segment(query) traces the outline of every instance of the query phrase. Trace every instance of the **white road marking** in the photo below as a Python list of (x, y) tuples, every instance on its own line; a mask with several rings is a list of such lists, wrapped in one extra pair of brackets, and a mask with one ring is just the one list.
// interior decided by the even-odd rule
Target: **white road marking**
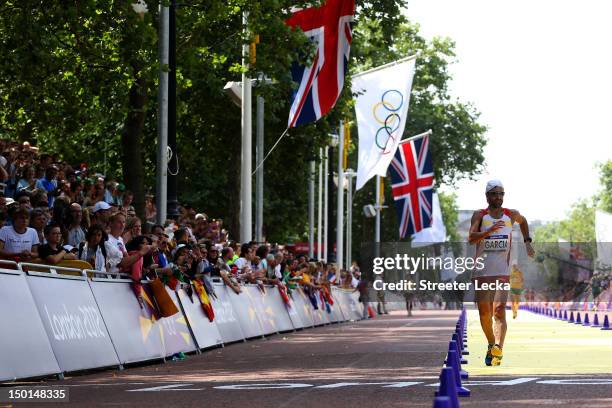
[(317, 386), (314, 388), (321, 389), (340, 388), (342, 387), (364, 385), (383, 385), (383, 388), (400, 388), (407, 387), (413, 385), (421, 384), (423, 382), (380, 382), (370, 383), (348, 382), (342, 382), (344, 383), (339, 383)]
[(192, 384), (173, 384), (169, 385), (153, 387), (130, 390), (126, 390), (129, 392), (141, 392), (160, 391), (170, 391), (168, 390), (176, 391), (177, 388), (189, 386), (194, 385)]

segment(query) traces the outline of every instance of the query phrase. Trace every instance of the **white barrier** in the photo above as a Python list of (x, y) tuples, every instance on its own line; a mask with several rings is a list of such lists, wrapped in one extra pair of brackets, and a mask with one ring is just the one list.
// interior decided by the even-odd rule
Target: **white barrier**
[(208, 348), (220, 345), (223, 343), (222, 337), (215, 320), (211, 322), (203, 310), (198, 295), (194, 292), (191, 299), (183, 289), (179, 289), (175, 294), (180, 303), (190, 328), (200, 349)]
[(61, 372), (29, 288), (24, 275), (21, 271), (0, 269), (0, 324), (1, 330), (0, 341), (0, 381), (57, 374)]
[(45, 273), (0, 269), (0, 320), (3, 330), (0, 340), (0, 380), (12, 380), (159, 359), (180, 352), (188, 352), (255, 337), (360, 317), (360, 312), (355, 310), (356, 298), (352, 293), (335, 289), (332, 293), (334, 302), (329, 311), (316, 293), (317, 310), (301, 289), (293, 290), (289, 302), (285, 303), (276, 287), (266, 286), (264, 293), (255, 285), (242, 285), (242, 293), (236, 294), (221, 283), (213, 283), (217, 297), (210, 297), (215, 316), (212, 322), (207, 318), (195, 293), (191, 299), (183, 289), (173, 291), (166, 289), (179, 310), (174, 316), (155, 319), (154, 302), (144, 290), (145, 304), (141, 306), (131, 288), (132, 281), (119, 275), (31, 264), (32, 269), (50, 271)]
[(217, 298), (211, 297), (213, 308), (215, 315), (215, 321), (224, 343), (230, 343), (245, 340), (245, 336), (230, 299), (229, 289), (222, 283), (214, 283), (213, 285)]
[(132, 280), (122, 279), (113, 279), (93, 278), (89, 283), (116, 350), (120, 361), (123, 364), (162, 358), (166, 355), (162, 339), (162, 333), (163, 327), (160, 322), (155, 319), (149, 306), (141, 307), (130, 286)]
[(235, 315), (240, 324), (243, 334), (246, 339), (251, 338), (260, 337), (264, 335), (264, 329), (249, 296), (246, 292), (247, 288), (242, 286), (242, 292), (238, 294), (228, 289), (227, 294), (232, 306)]
[(101, 314), (85, 276), (72, 276), (47, 273), (29, 272), (26, 278), (59, 366), (63, 372), (110, 366), (119, 366), (120, 362)]

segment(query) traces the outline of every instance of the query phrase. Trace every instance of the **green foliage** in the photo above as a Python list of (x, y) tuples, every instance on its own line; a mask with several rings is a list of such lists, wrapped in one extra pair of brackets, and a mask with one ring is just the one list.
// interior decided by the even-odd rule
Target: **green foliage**
[(595, 211), (597, 207), (608, 212), (612, 212), (612, 160), (600, 165), (600, 183), (602, 188), (599, 193), (589, 199), (582, 199), (573, 204), (565, 219), (549, 223), (542, 226), (535, 230), (534, 239), (539, 242), (556, 242), (559, 238), (567, 241), (580, 242), (595, 242), (596, 238), (595, 233)]
[[(19, 2), (5, 1), (0, 8), (0, 72), (0, 132), (7, 137), (36, 142), (44, 151), (55, 152), (71, 163), (85, 162), (114, 177), (120, 177), (133, 162), (124, 160), (126, 132), (130, 142), (142, 146), (144, 185), (154, 187), (157, 122), (157, 40), (158, 12), (154, 2), (148, 0), (149, 10), (142, 20), (131, 8), (130, 3), (107, 0), (45, 1), (24, 0)], [(301, 32), (291, 30), (284, 23), (292, 6), (303, 6), (313, 2), (288, 0), (211, 0), (181, 4), (176, 12), (177, 75), (177, 133), (179, 165), (179, 201), (189, 203), (213, 217), (222, 217), (236, 238), (239, 211), (240, 111), (221, 91), (227, 81), (240, 80), (242, 44), (249, 44), (254, 34), (260, 34), (256, 65), (248, 68), (251, 78), (263, 75), (274, 80), (274, 84), (255, 84), (253, 102), (258, 94), (265, 98), (265, 144), (267, 152), (285, 128), (290, 94), (295, 86), (290, 79), (290, 62), (311, 58), (304, 50), (313, 49)], [(485, 126), (478, 124), (478, 113), (472, 105), (452, 99), (448, 93), (448, 65), (454, 61), (453, 42), (448, 39), (424, 40), (418, 33), (418, 25), (408, 22), (400, 11), (405, 2), (401, 0), (358, 0), (351, 65), (352, 73), (419, 52), (406, 136), (433, 129), (431, 146), (438, 183), (450, 183), (477, 173), (482, 169)], [(307, 223), (307, 165), (341, 119), (353, 117), (349, 78), (336, 108), (319, 122), (292, 130), (265, 163), (264, 229), (270, 242), (305, 238)], [(392, 207), (383, 213), (383, 230), (388, 241), (397, 239), (396, 218)], [(373, 222), (355, 215), (354, 238), (372, 239)], [(355, 195), (355, 209), (373, 201), (373, 182)], [(144, 115), (144, 128), (126, 126), (135, 109)], [(130, 90), (145, 96), (143, 107), (136, 108), (130, 98)], [(357, 137), (353, 137), (349, 166), (356, 169)], [(249, 11), (249, 32), (244, 35), (241, 12)], [(385, 192), (388, 203), (392, 201), (388, 185)]]
[(440, 204), (440, 207), (449, 239), (449, 242), (459, 242), (461, 240), (457, 231), (458, 216), (459, 208), (456, 202), (457, 196), (455, 193), (446, 194), (444, 193), (438, 192), (438, 196)]
[(595, 207), (593, 200), (583, 199), (572, 205), (566, 219), (549, 223), (537, 228), (534, 233), (534, 239), (538, 242), (547, 242), (552, 243), (557, 242), (559, 238), (569, 241), (576, 242), (595, 242)]
[(602, 189), (598, 195), (599, 207), (603, 210), (607, 212), (612, 213), (612, 160), (606, 161), (608, 162), (600, 164), (600, 182)]

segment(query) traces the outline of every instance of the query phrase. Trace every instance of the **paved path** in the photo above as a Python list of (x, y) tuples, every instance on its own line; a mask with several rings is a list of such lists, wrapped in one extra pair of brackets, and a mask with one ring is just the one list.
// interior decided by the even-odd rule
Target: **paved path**
[[(442, 362), (458, 315), (457, 311), (417, 311), (415, 317), (409, 319), (400, 313), (372, 320), (320, 327), (227, 346), (188, 357), (185, 361), (128, 368), (121, 372), (112, 370), (70, 377), (63, 381), (49, 381), (48, 385), (69, 386), (71, 406), (196, 407), (204, 406), (334, 408), (351, 407), (431, 407)], [(604, 332), (588, 327), (573, 326), (524, 311), (510, 325), (506, 356), (502, 367), (483, 367), (484, 338), (481, 334), (476, 312), (471, 309), (468, 313), (469, 354), (467, 369), (471, 376), (466, 384), (472, 391), (472, 397), (460, 399), (462, 406), (487, 408), (556, 406), (579, 407), (612, 407), (612, 332)], [(45, 407), (55, 406), (46, 402)]]

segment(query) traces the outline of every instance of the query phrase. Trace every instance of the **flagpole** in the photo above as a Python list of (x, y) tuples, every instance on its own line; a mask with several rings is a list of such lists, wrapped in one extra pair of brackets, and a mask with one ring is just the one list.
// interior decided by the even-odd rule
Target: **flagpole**
[(318, 190), (317, 223), (317, 258), (319, 261), (323, 259), (321, 246), (322, 242), (322, 197), (323, 163), (322, 164), (323, 149), (320, 147), (318, 157)]
[(339, 125), (338, 156), (338, 165), (337, 169), (338, 174), (337, 193), (337, 209), (336, 248), (336, 263), (339, 271), (343, 266), (343, 223), (344, 217), (343, 202), (344, 194), (343, 183), (344, 179), (343, 164), (343, 149), (342, 149), (344, 142), (344, 130), (343, 121), (340, 121)]
[(376, 212), (375, 233), (375, 244), (377, 248), (380, 241), (380, 221), (381, 209), (380, 194), (381, 196), (380, 189), (380, 177), (378, 174), (376, 177), (376, 203), (375, 208)]
[(417, 57), (420, 53), (416, 53), (418, 54), (413, 55), (397, 60), (393, 62), (369, 69), (365, 71), (352, 75), (351, 76), (352, 79), (357, 78), (363, 75), (378, 71), (404, 62), (412, 60), (412, 59), (416, 59)]
[(426, 136), (431, 136), (432, 134), (432, 130), (430, 129), (425, 132), (418, 135), (416, 135), (400, 141), (398, 145), (403, 143), (418, 139), (419, 138)]
[(329, 255), (328, 250), (329, 228), (329, 190), (330, 186), (329, 181), (329, 163), (328, 159), (329, 153), (329, 146), (325, 146), (324, 151), (323, 163), (324, 165), (323, 179), (324, 187), (324, 192), (323, 223), (323, 258), (327, 264)]

